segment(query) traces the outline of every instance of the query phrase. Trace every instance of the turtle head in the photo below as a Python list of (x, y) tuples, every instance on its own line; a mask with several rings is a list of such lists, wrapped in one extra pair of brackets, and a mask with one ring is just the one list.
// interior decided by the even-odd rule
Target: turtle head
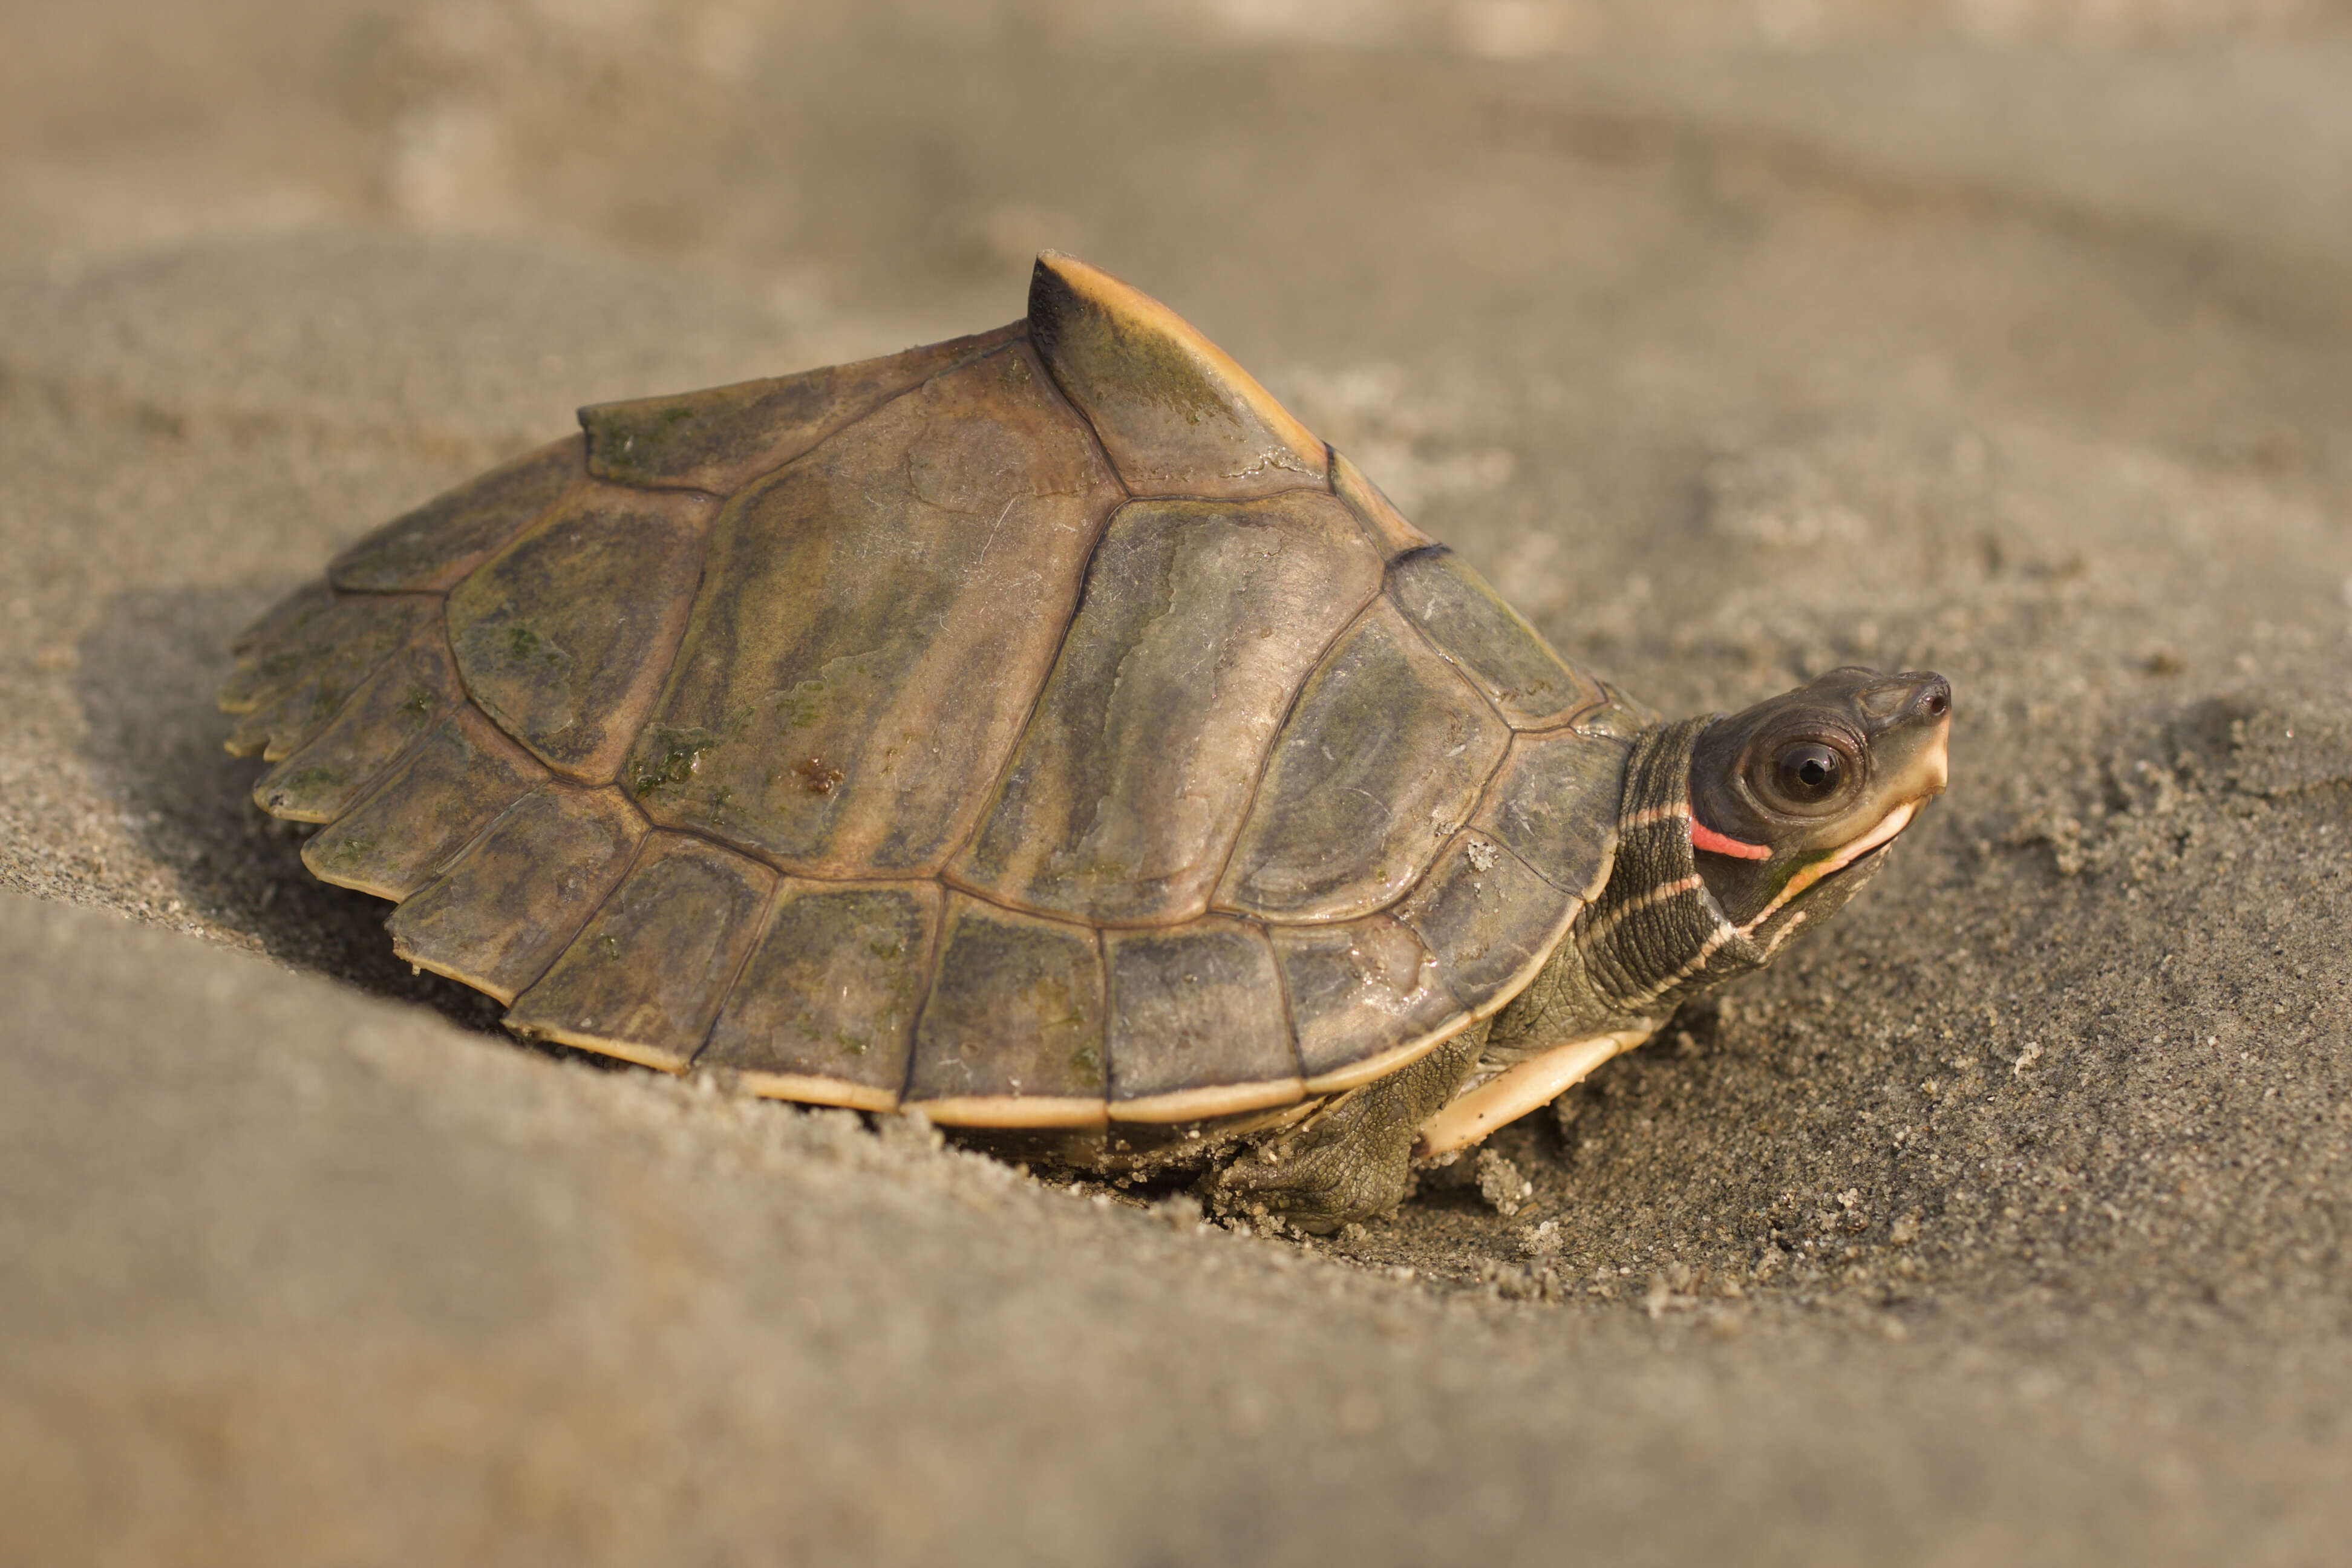
[(1707, 725), (1692, 744), (1689, 785), (1691, 839), (1698, 873), (1731, 923), (1746, 929), (1801, 907), (1824, 914), (1849, 897), (1927, 799), (1947, 787), (1951, 690), (1945, 678), (1927, 671), (1886, 674), (1857, 666), (1830, 671), (1801, 687)]
[(1767, 963), (1790, 938), (1843, 907), (1884, 861), (1885, 848), (1947, 784), (1951, 688), (1940, 675), (1845, 668), (1738, 714), (1654, 723), (1633, 740), (1621, 797), (1615, 853), (1607, 879), (1572, 927), (1572, 942), (1514, 1006), (1549, 1034), (1654, 1028), (1680, 1000)]

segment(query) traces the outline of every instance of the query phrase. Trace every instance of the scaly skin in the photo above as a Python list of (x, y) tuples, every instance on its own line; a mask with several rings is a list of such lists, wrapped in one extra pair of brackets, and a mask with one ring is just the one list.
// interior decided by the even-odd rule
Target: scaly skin
[(1296, 1127), (1259, 1145), (1207, 1178), (1202, 1186), (1217, 1213), (1250, 1216), (1278, 1215), (1291, 1226), (1315, 1234), (1329, 1234), (1348, 1224), (1392, 1209), (1405, 1196), (1412, 1142), (1419, 1125), (1451, 1099), (1479, 1059), (1490, 1026), (1482, 1021), (1389, 1077), (1339, 1095)]

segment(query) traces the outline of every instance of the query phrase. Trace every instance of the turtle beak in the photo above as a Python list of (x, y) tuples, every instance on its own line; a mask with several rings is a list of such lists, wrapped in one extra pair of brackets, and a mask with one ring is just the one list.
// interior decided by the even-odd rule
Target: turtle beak
[(1947, 789), (1949, 776), (1948, 752), (1949, 721), (1948, 717), (1937, 726), (1931, 743), (1922, 756), (1922, 797), (1940, 794)]
[(1879, 799), (1916, 806), (1952, 784), (1952, 683), (1930, 670), (1909, 670), (1883, 678), (1857, 700), (1870, 732), (1870, 753), (1879, 778)]
[(1948, 750), (1952, 700), (1949, 681), (1933, 672), (1906, 672), (1894, 679), (1898, 690), (1885, 694), (1892, 701), (1882, 700), (1885, 719), (1871, 736), (1874, 752), (1885, 769), (1885, 795), (1893, 800), (1918, 804), (1947, 790), (1949, 776)]

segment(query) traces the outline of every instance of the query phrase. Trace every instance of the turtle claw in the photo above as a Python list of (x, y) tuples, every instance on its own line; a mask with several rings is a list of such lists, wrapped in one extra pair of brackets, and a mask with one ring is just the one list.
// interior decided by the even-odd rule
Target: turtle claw
[(1272, 1216), (1298, 1230), (1322, 1236), (1393, 1209), (1407, 1194), (1412, 1131), (1383, 1137), (1358, 1131), (1346, 1098), (1286, 1136), (1255, 1149), (1209, 1177), (1203, 1185), (1213, 1210), (1220, 1215), (1262, 1219)]
[(1408, 1194), (1412, 1146), (1419, 1125), (1449, 1099), (1477, 1058), (1487, 1031), (1483, 1026), (1465, 1030), (1400, 1072), (1338, 1096), (1306, 1121), (1249, 1150), (1205, 1179), (1202, 1189), (1214, 1213), (1244, 1217), (1277, 1217), (1289, 1226), (1313, 1234), (1327, 1234), (1391, 1211)]

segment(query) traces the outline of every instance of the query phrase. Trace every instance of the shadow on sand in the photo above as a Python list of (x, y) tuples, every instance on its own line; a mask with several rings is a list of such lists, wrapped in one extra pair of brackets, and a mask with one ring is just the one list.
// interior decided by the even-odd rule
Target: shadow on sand
[(232, 757), (222, 746), (231, 721), (215, 708), (214, 694), (233, 666), (227, 648), (235, 634), (278, 596), (278, 585), (128, 592), (110, 597), (79, 647), (78, 694), (86, 718), (89, 761), (94, 782), (111, 795), (141, 850), (176, 880), (181, 899), (201, 918), (251, 939), (263, 953), (296, 968), (323, 973), (377, 995), (425, 1005), (469, 1030), (496, 1030), (502, 1009), (492, 998), (397, 960), (382, 926), (390, 907), (379, 899), (318, 882), (299, 860), (301, 846), (312, 828), (268, 817), (250, 800), (250, 790), (265, 768), (258, 759)]

